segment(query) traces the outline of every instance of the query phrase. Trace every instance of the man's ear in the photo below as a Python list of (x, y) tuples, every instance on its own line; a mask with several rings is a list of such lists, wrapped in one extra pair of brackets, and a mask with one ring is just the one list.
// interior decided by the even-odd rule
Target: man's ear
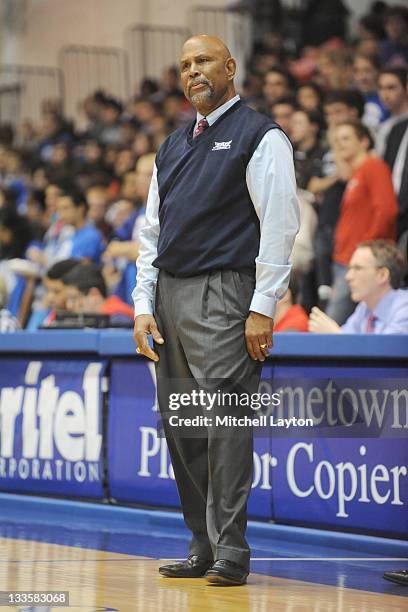
[(230, 57), (226, 62), (225, 66), (227, 75), (229, 80), (233, 80), (235, 76), (236, 72), (236, 62), (234, 58)]
[(390, 283), (390, 271), (385, 267), (380, 267), (378, 270), (378, 272), (382, 281)]

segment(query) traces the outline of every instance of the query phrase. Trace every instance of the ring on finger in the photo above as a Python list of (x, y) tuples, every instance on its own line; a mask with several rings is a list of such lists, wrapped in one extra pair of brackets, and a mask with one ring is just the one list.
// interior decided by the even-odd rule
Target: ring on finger
[(261, 349), (263, 349), (267, 347), (267, 344), (265, 343), (263, 344), (261, 344), (259, 345)]

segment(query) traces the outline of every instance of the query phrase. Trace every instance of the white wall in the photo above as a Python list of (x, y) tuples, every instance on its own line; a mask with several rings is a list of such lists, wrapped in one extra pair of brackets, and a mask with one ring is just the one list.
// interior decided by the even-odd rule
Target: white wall
[[(19, 7), (25, 7), (22, 31), (12, 31), (0, 16), (0, 62), (5, 63), (18, 63), (36, 65), (53, 66), (57, 64), (59, 50), (62, 46), (72, 44), (102, 45), (118, 47), (124, 47), (124, 31), (131, 25), (137, 23), (185, 26), (189, 25), (189, 12), (193, 7), (202, 5), (222, 7), (232, 3), (228, 0), (0, 0), (1, 15), (4, 15), (6, 5), (11, 2), (17, 11)], [(354, 27), (358, 17), (366, 12), (373, 0), (343, 0), (353, 14), (351, 21)], [(297, 0), (284, 0), (284, 4), (296, 4)], [(395, 4), (398, 0), (385, 0), (390, 4)]]
[(26, 6), (23, 33), (13, 33), (3, 20), (1, 31), (2, 44), (0, 60), (4, 63), (18, 63), (34, 65), (55, 66), (58, 60), (58, 52), (62, 46), (72, 44), (96, 45), (120, 47), (124, 47), (124, 32), (129, 26), (137, 23), (186, 26), (188, 22), (188, 10), (201, 4), (220, 7), (225, 5), (224, 0), (139, 0), (26, 0)]
[[(350, 13), (349, 22), (350, 32), (353, 36), (357, 34), (357, 27), (359, 18), (365, 14), (369, 12), (370, 7), (374, 0), (343, 0), (345, 5), (349, 9)], [(384, 0), (385, 3), (391, 5), (404, 4), (404, 0)]]

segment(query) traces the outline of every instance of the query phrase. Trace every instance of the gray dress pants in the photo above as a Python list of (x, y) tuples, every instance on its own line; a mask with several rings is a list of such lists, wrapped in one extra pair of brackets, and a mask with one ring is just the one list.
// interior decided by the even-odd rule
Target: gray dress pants
[[(247, 502), (251, 487), (253, 466), (253, 427), (219, 427), (211, 426), (183, 429), (182, 433), (169, 424), (169, 393), (187, 391), (193, 387), (211, 392), (224, 391), (248, 394), (257, 393), (262, 364), (249, 358), (245, 341), (244, 328), (255, 286), (254, 273), (245, 271), (217, 270), (189, 278), (175, 277), (161, 269), (157, 282), (154, 313), (158, 327), (164, 339), (164, 345), (154, 344), (160, 359), (156, 366), (159, 406), (185, 522), (192, 534), (189, 550), (190, 555), (198, 555), (205, 559), (227, 559), (249, 569), (250, 552), (245, 536), (247, 517)], [(210, 410), (199, 408), (200, 412), (215, 420), (215, 416), (254, 414), (251, 408), (241, 406), (239, 401), (226, 406), (219, 400)], [(177, 411), (178, 418), (187, 413), (182, 405)]]

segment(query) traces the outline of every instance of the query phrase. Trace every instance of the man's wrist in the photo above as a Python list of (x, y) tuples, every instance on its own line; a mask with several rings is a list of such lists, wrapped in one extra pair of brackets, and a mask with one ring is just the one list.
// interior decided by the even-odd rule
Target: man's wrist
[(249, 308), (250, 312), (254, 312), (265, 316), (273, 319), (275, 315), (277, 299), (266, 296), (256, 291), (255, 291)]
[(140, 299), (134, 302), (134, 316), (135, 318), (140, 315), (152, 315), (153, 313), (153, 305), (152, 303), (149, 299), (145, 298), (144, 299)]
[(260, 317), (269, 319), (273, 321), (274, 320), (273, 317), (267, 316), (269, 315), (263, 315), (265, 314), (254, 311), (251, 310), (250, 312), (250, 316), (251, 315), (259, 316)]

